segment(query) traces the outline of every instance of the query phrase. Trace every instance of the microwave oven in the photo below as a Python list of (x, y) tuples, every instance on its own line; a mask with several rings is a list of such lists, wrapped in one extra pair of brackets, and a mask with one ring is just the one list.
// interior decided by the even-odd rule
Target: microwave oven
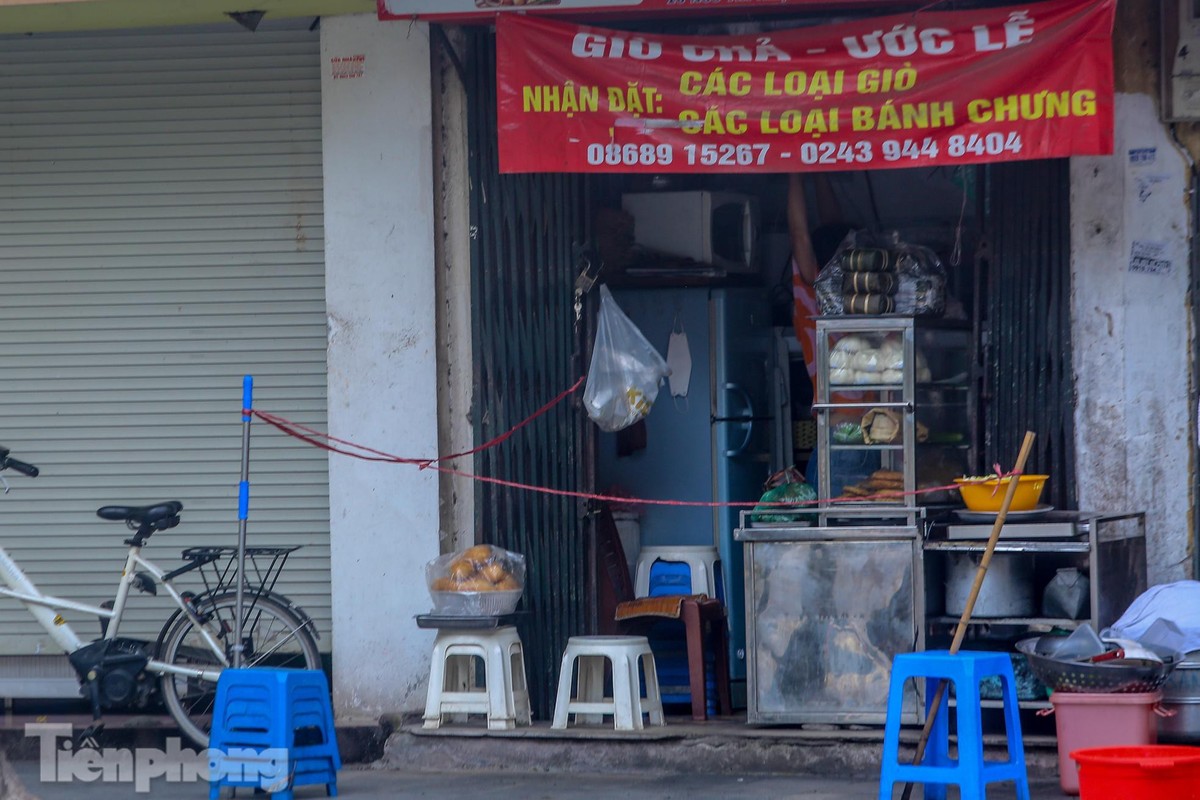
[(717, 191), (696, 190), (668, 192), (627, 193), (622, 196), (622, 207), (633, 219), (635, 244), (656, 253), (697, 262), (698, 266), (718, 268), (728, 273), (751, 273), (757, 269), (757, 251), (758, 207), (756, 198), (746, 195)]

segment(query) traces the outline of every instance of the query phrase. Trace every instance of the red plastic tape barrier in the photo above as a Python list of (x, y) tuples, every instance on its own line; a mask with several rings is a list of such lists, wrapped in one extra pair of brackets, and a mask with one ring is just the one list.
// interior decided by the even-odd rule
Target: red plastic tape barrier
[(1057, 0), (1017, 7), (904, 14), (746, 36), (701, 37), (627, 33), (529, 16), (504, 15), (497, 20), (498, 132), (501, 172), (775, 172), (895, 168), (1110, 154), (1113, 147), (1113, 79), (1111, 35), (1116, 0)]

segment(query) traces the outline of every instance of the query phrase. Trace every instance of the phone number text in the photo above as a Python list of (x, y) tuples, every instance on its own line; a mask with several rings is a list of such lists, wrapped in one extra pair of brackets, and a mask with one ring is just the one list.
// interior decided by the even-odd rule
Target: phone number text
[(957, 134), (942, 138), (890, 139), (876, 144), (868, 141), (806, 142), (795, 148), (778, 147), (763, 143), (690, 144), (678, 146), (668, 143), (593, 143), (586, 146), (587, 164), (597, 166), (665, 166), (679, 162), (687, 165), (714, 166), (760, 166), (770, 163), (783, 163), (795, 159), (806, 165), (870, 164), (877, 161), (890, 162), (933, 160), (940, 157), (959, 158), (1020, 154), (1022, 148), (1021, 135), (1011, 132), (994, 132), (985, 134)]

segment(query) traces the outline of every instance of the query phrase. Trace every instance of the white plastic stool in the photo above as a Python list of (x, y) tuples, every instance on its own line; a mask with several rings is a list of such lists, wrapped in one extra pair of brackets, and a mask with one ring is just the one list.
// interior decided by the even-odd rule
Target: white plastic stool
[[(605, 715), (613, 715), (615, 730), (643, 730), (643, 714), (648, 714), (650, 725), (665, 725), (653, 654), (645, 636), (577, 636), (569, 638), (562, 661), (552, 729), (566, 729), (570, 713), (574, 714), (576, 724), (601, 724)], [(613, 694), (610, 698), (604, 696), (606, 662), (611, 662)], [(576, 696), (572, 697), (572, 681), (577, 660), (579, 666)], [(643, 698), (638, 666), (640, 659), (646, 690)]]
[(657, 561), (688, 563), (691, 579), (691, 594), (703, 594), (716, 598), (716, 582), (715, 577), (719, 562), (718, 549), (714, 546), (657, 546), (655, 547), (643, 547), (638, 558), (635, 581), (635, 597), (647, 597), (650, 593), (650, 575), (652, 566)]
[[(515, 627), (507, 626), (494, 629), (464, 630), (439, 630), (435, 640), (423, 728), (436, 729), (451, 715), (458, 721), (473, 713), (486, 715), (488, 730), (511, 730), (518, 724), (531, 725), (531, 712), (524, 665), (522, 644)], [(476, 656), (484, 663), (484, 688), (475, 688), (474, 670)]]

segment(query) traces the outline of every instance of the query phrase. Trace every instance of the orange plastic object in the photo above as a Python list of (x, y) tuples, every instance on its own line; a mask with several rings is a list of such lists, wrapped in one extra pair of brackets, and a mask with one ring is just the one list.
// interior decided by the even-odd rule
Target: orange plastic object
[[(1012, 477), (1006, 477), (1002, 479), (990, 478), (959, 478), (955, 479), (965, 504), (969, 510), (984, 512), (999, 512)], [(1036, 509), (1049, 475), (1026, 475), (1019, 476), (1018, 485), (1009, 510), (1014, 511), (1027, 511)]]

